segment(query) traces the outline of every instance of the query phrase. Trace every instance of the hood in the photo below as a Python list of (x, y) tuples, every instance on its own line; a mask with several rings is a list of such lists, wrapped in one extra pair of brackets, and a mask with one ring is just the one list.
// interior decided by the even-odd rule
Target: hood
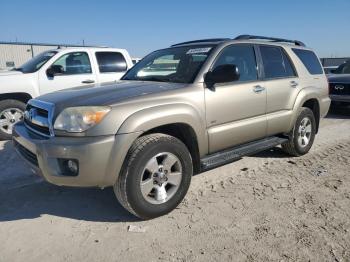
[(136, 97), (144, 96), (157, 93), (164, 92), (185, 87), (187, 84), (157, 82), (141, 81), (120, 81), (113, 84), (90, 87), (78, 87), (55, 92), (44, 95), (37, 98), (39, 100), (55, 104), (56, 113), (57, 113), (68, 107), (85, 106), (100, 106), (113, 105), (126, 100)]
[(350, 85), (350, 74), (329, 74), (331, 75), (327, 75), (328, 79), (330, 83), (349, 83)]
[(19, 71), (0, 71), (0, 77), (5, 76), (10, 76), (19, 75), (23, 75), (23, 73)]

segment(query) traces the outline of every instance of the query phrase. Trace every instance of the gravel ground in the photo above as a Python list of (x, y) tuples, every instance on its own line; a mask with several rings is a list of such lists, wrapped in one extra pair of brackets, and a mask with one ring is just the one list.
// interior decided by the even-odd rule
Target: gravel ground
[(350, 108), (335, 109), (322, 121), (320, 132), (310, 153), (300, 158), (290, 158), (276, 148), (199, 175), (193, 178), (190, 190), (185, 200), (175, 211), (163, 217), (149, 221), (139, 221), (122, 209), (115, 199), (112, 189), (84, 189), (60, 187), (48, 184), (32, 174), (14, 152), (10, 142), (0, 142), (0, 261), (177, 261), (350, 261)]

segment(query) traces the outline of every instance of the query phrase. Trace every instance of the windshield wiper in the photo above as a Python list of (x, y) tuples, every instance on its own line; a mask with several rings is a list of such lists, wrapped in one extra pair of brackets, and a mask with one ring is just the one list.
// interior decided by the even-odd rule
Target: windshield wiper
[(11, 69), (11, 71), (18, 71), (22, 72), (23, 68), (15, 68)]
[(149, 77), (145, 78), (138, 78), (138, 80), (143, 81), (148, 81), (163, 82), (168, 82), (169, 80), (170, 79), (155, 77)]

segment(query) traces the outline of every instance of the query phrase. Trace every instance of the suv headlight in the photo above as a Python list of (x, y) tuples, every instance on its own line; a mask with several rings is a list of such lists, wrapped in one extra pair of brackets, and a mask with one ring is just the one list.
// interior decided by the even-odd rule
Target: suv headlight
[(54, 124), (54, 129), (59, 130), (70, 132), (83, 132), (101, 122), (104, 117), (112, 110), (108, 107), (102, 106), (92, 106), (87, 107), (73, 107), (64, 109), (59, 115), (56, 120)]

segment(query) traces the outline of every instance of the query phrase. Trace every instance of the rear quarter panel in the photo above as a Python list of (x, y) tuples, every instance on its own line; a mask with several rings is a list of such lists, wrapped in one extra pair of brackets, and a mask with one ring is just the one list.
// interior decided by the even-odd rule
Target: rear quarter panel
[[(293, 113), (289, 125), (289, 129), (292, 129), (297, 118), (299, 113), (300, 109), (307, 100), (312, 99), (317, 99), (320, 109), (320, 118), (324, 117), (327, 113), (329, 109), (330, 103), (328, 84), (327, 78), (325, 74), (311, 75), (297, 55), (293, 52), (292, 48), (296, 47), (291, 47), (286, 50), (293, 61), (298, 72), (299, 78), (299, 91), (294, 101), (293, 106)], [(319, 59), (320, 65), (321, 63)]]

